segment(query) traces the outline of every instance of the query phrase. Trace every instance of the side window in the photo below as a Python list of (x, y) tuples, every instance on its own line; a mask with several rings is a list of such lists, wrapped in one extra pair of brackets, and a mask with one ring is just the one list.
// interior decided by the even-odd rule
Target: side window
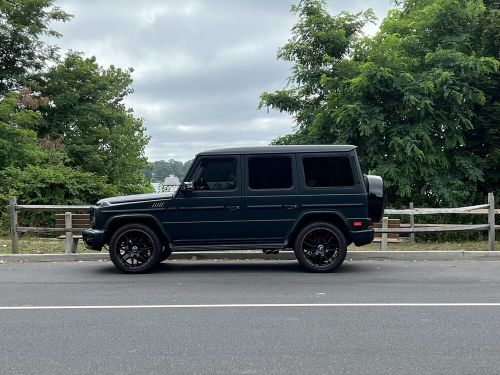
[(291, 188), (293, 184), (292, 179), (292, 173), (291, 158), (286, 156), (279, 156), (274, 157), (259, 157), (249, 158), (248, 161), (249, 187), (254, 190), (263, 189), (284, 189)]
[(232, 157), (230, 158), (205, 158), (200, 161), (193, 175), (194, 183), (194, 190), (232, 190), (236, 188), (237, 166), (237, 159)]
[(303, 164), (306, 186), (311, 187), (333, 187), (350, 186), (354, 185), (354, 179), (350, 161), (348, 157), (303, 157)]

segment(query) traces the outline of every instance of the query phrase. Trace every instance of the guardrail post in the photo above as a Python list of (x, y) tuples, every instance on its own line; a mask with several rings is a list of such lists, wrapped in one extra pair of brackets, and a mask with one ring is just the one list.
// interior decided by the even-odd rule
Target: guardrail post
[(492, 193), (488, 193), (488, 205), (489, 203), (488, 212), (488, 222), (489, 226), (488, 237), (488, 250), (490, 251), (494, 251), (495, 249), (495, 207), (494, 194)]
[[(73, 253), (73, 233), (71, 230), (65, 232), (65, 253), (67, 254), (69, 253)], [(65, 212), (65, 229), (72, 229), (72, 213), (70, 212)]]
[[(415, 233), (413, 233), (413, 231), (415, 227), (415, 216), (412, 212), (409, 216), (410, 226), (412, 233), (410, 233), (410, 243), (415, 243)], [(409, 203), (409, 207), (412, 211), (414, 209), (414, 205), (413, 202), (411, 202)]]
[(380, 247), (380, 251), (387, 251), (388, 245), (388, 234), (383, 232), (384, 230), (388, 229), (388, 217), (383, 217), (382, 221), (382, 225), (381, 227), (382, 231)]
[(19, 254), (18, 241), (18, 230), (17, 232), (18, 224), (18, 220), (16, 208), (17, 202), (17, 197), (11, 197), (9, 204), (9, 215), (10, 227), (12, 254)]

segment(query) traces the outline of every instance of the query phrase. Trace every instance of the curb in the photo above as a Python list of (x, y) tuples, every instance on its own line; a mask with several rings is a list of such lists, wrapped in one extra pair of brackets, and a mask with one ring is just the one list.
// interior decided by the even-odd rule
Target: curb
[[(500, 261), (500, 251), (491, 252), (487, 251), (377, 251), (348, 251), (346, 259), (354, 261)], [(279, 254), (273, 255), (264, 254), (260, 251), (253, 250), (247, 251), (226, 251), (182, 252), (172, 254), (169, 260), (295, 260), (295, 254), (291, 251), (281, 251)], [(0, 255), (0, 263), (27, 262), (64, 262), (87, 261), (109, 261), (109, 256), (107, 252), (102, 253), (49, 254), (18, 254)]]

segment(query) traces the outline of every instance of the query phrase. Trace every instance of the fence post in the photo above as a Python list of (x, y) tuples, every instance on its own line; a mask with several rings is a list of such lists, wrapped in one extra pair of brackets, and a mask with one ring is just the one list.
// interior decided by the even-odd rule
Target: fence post
[[(413, 213), (411, 213), (409, 217), (410, 225), (411, 230), (413, 231), (415, 227), (415, 217)], [(413, 233), (410, 233), (410, 243), (415, 243), (415, 233), (411, 232)], [(411, 202), (409, 203), (409, 207), (412, 211), (414, 209), (414, 205), (413, 202)]]
[(17, 232), (18, 224), (18, 220), (16, 208), (17, 202), (17, 197), (11, 197), (9, 204), (9, 214), (10, 228), (11, 240), (12, 254), (19, 254), (18, 239), (18, 230)]
[(489, 226), (488, 237), (488, 250), (490, 251), (494, 251), (495, 249), (495, 205), (494, 194), (492, 193), (488, 193), (488, 202), (489, 206), (488, 211), (488, 222)]
[[(65, 234), (65, 253), (68, 254), (73, 252), (73, 232), (71, 231), (66, 231)], [(65, 212), (65, 229), (72, 229), (72, 213), (70, 212)]]
[[(388, 245), (388, 235), (389, 234), (382, 232), (381, 239), (380, 247), (380, 251), (387, 251)], [(382, 231), (388, 229), (388, 217), (383, 217), (382, 222)]]

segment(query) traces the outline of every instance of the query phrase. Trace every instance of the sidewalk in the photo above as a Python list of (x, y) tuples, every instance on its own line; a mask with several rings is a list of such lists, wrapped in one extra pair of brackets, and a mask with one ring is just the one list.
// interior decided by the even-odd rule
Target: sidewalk
[[(373, 251), (348, 251), (346, 260), (365, 261), (384, 261), (386, 260), (399, 261), (500, 261), (500, 251), (491, 252), (485, 251)], [(185, 252), (173, 253), (169, 260), (282, 260), (295, 260), (294, 252), (289, 251), (283, 251), (275, 255), (270, 255), (264, 254), (260, 251), (251, 250), (247, 251), (242, 250), (240, 251), (215, 251), (193, 252)], [(63, 262), (70, 261), (109, 261), (109, 255), (107, 252), (99, 253), (89, 253), (61, 254), (26, 254), (0, 255), (0, 263), (25, 262)]]

